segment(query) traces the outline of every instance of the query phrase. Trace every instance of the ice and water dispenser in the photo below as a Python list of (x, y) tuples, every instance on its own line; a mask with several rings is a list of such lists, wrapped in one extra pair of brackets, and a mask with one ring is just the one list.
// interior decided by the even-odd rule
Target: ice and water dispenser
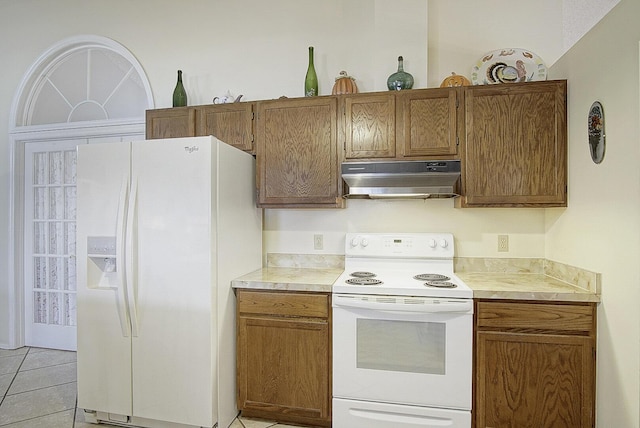
[(87, 250), (89, 262), (88, 265), (88, 282), (87, 284), (89, 288), (117, 288), (119, 284), (118, 279), (116, 259), (116, 237), (90, 236), (87, 239)]

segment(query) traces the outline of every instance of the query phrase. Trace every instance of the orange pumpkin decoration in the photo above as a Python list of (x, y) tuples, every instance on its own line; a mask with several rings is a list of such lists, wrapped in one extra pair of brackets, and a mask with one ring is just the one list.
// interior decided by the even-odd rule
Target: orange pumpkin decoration
[(341, 71), (335, 81), (332, 91), (332, 95), (349, 94), (358, 93), (358, 89), (354, 78), (347, 75), (347, 71)]
[(449, 87), (468, 86), (472, 84), (465, 76), (459, 75), (452, 71), (452, 75), (444, 79), (440, 86), (441, 87)]

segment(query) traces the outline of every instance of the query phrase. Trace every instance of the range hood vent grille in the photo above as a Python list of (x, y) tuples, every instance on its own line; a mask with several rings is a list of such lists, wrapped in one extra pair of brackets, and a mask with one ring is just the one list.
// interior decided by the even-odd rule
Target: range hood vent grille
[(460, 196), (460, 160), (443, 160), (441, 161), (402, 161), (380, 162), (344, 162), (341, 167), (342, 177), (347, 186), (344, 198), (395, 199), (451, 198)]

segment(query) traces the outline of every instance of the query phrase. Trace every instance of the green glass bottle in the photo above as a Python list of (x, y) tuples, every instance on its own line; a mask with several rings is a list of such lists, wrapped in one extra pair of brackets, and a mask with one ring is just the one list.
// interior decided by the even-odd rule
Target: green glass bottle
[(399, 55), (398, 60), (398, 71), (390, 75), (387, 81), (387, 85), (389, 90), (396, 90), (411, 89), (413, 85), (414, 81), (413, 76), (409, 73), (405, 72), (403, 68), (403, 57)]
[(173, 107), (181, 107), (187, 105), (187, 96), (182, 80), (182, 71), (178, 70), (178, 74), (177, 83), (173, 93)]
[(314, 66), (314, 47), (310, 45), (309, 50), (309, 60), (308, 67), (305, 79), (305, 95), (306, 97), (318, 95), (318, 81), (316, 72)]

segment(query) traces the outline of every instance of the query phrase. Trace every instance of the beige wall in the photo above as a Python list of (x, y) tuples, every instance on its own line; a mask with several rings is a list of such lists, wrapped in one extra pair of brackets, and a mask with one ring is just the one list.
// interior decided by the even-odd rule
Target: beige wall
[[(553, 62), (560, 54), (560, 30), (542, 33), (532, 26), (520, 27), (520, 16), (539, 16), (544, 10), (560, 11), (560, 0), (544, 0), (544, 6), (525, 3), (502, 8), (501, 19), (495, 18), (496, 2), (491, 0), (455, 2), (467, 5), (467, 12), (461, 14), (445, 0), (353, 0), (313, 1), (309, 0), (233, 1), (192, 0), (180, 2), (172, 0), (93, 0), (89, 2), (78, 0), (25, 0), (18, 2), (0, 1), (0, 38), (14, 42), (0, 44), (0, 57), (5, 65), (0, 85), (0, 158), (0, 201), (8, 208), (10, 161), (8, 119), (15, 91), (27, 70), (48, 48), (66, 38), (83, 34), (93, 34), (111, 38), (128, 48), (143, 66), (149, 78), (157, 107), (169, 107), (178, 67), (183, 70), (190, 104), (210, 103), (214, 96), (222, 95), (228, 90), (249, 100), (301, 96), (307, 62), (307, 46), (314, 45), (321, 94), (330, 93), (334, 78), (342, 68), (355, 76), (362, 92), (385, 90), (386, 77), (397, 69), (397, 55), (405, 56), (405, 69), (414, 75), (416, 88), (435, 86), (453, 70), (468, 75), (472, 66), (483, 53), (504, 46), (504, 34), (517, 34), (517, 42)], [(310, 249), (314, 232), (327, 232), (324, 252), (341, 252), (343, 232), (355, 230), (444, 230), (456, 233), (460, 255), (494, 255), (497, 233), (510, 233), (511, 252), (505, 255), (521, 257), (542, 256), (544, 249), (544, 214), (542, 210), (454, 210), (451, 201), (432, 201), (425, 203), (352, 203), (343, 211), (268, 210), (266, 214), (265, 243), (267, 251), (289, 252)], [(0, 344), (8, 342), (7, 278), (9, 246), (0, 247), (0, 301)], [(0, 209), (0, 242), (8, 242), (9, 211)], [(427, 73), (428, 61), (436, 65)], [(486, 15), (486, 19), (478, 20), (478, 14)], [(481, 22), (491, 24), (483, 30)], [(427, 3), (434, 13), (427, 13)], [(554, 20), (549, 27), (560, 25)], [(436, 31), (428, 30), (432, 23)]]
[[(309, 45), (315, 46), (321, 94), (329, 94), (335, 75), (344, 68), (355, 77), (362, 91), (384, 90), (386, 77), (395, 70), (397, 55), (405, 56), (405, 69), (415, 75), (416, 87), (435, 87), (452, 71), (469, 76), (471, 67), (483, 53), (508, 46), (531, 49), (551, 65), (562, 55), (561, 0), (513, 3), (506, 7), (496, 0), (336, 0), (327, 1), (289, 0), (254, 1), (168, 0), (56, 0), (0, 1), (0, 55), (3, 65), (3, 78), (0, 82), (0, 207), (9, 206), (9, 158), (8, 119), (14, 94), (25, 72), (47, 48), (65, 38), (82, 34), (94, 34), (112, 38), (125, 46), (138, 58), (150, 80), (157, 108), (169, 106), (178, 67), (184, 70), (190, 104), (209, 103), (214, 96), (230, 91), (249, 100), (301, 95)], [(638, 235), (637, 224), (638, 161), (638, 37), (614, 36), (616, 26), (637, 27), (638, 9), (636, 0), (624, 0), (605, 28), (584, 37), (594, 45), (581, 44), (552, 69), (556, 77), (570, 79), (570, 208), (547, 210), (520, 209), (455, 209), (451, 200), (399, 202), (349, 201), (346, 210), (266, 210), (265, 215), (265, 251), (313, 253), (313, 233), (325, 233), (325, 249), (317, 253), (341, 253), (345, 231), (449, 231), (456, 235), (458, 256), (546, 257), (604, 273), (599, 347), (598, 412), (599, 426), (638, 427), (638, 310), (633, 307), (638, 297)], [(597, 167), (588, 163), (583, 124), (589, 103), (600, 96), (605, 104), (610, 145), (604, 163)], [(0, 208), (0, 321), (0, 347), (8, 341), (7, 290), (9, 210)], [(496, 253), (496, 234), (510, 234), (510, 253)], [(625, 54), (616, 54), (610, 47), (621, 41)], [(609, 238), (612, 232), (621, 232), (623, 245)], [(628, 14), (636, 20), (624, 21)]]
[[(594, 28), (552, 67), (552, 76), (567, 77), (569, 82), (569, 207), (565, 210), (546, 210), (546, 257), (602, 273), (602, 301), (598, 314), (598, 376), (597, 381), (598, 427), (639, 427), (639, 407), (640, 273), (640, 178), (639, 81), (640, 3), (636, 0), (623, 0)], [(590, 106), (597, 99), (603, 104), (605, 113), (606, 153), (603, 162), (597, 166), (591, 161), (587, 140), (587, 117)]]

